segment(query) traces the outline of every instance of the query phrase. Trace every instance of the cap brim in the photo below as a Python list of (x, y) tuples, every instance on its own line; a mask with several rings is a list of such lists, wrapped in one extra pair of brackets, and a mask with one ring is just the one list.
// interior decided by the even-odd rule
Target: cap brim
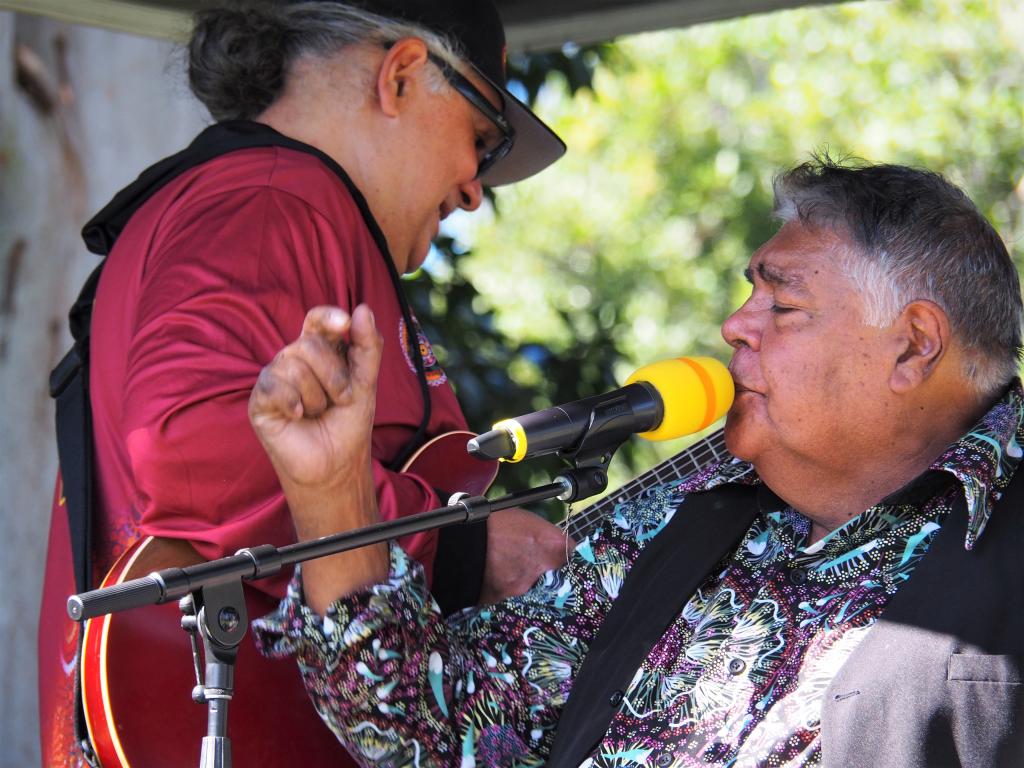
[(501, 94), (504, 101), (503, 114), (515, 131), (515, 142), (507, 155), (488, 169), (480, 178), (483, 185), (491, 187), (513, 183), (527, 178), (545, 169), (564, 155), (566, 151), (566, 144), (523, 103), (514, 96), (505, 88), (496, 84), (475, 67), (476, 73)]

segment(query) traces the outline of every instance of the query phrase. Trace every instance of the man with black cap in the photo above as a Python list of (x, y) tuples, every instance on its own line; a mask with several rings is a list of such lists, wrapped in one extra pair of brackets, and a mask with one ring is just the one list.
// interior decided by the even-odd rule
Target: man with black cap
[[(189, 84), (217, 121), (184, 150), (147, 170), (85, 226), (89, 249), (106, 257), (92, 315), (90, 388), (96, 465), (91, 574), (93, 588), (133, 542), (145, 535), (188, 542), (204, 559), (225, 556), (246, 545), (290, 543), (296, 535), (277, 478), (247, 423), (246, 404), (260, 370), (300, 329), (311, 306), (369, 304), (385, 342), (370, 456), (378, 504), (384, 519), (441, 506), (436, 479), (398, 471), (430, 437), (466, 426), (454, 394), (403, 294), (399, 276), (422, 265), (442, 220), (458, 208), (472, 211), (481, 204), (483, 186), (508, 184), (537, 173), (564, 154), (563, 142), (505, 89), (505, 35), (493, 3), (479, 0), (363, 0), (356, 2), (264, 2), (200, 12), (189, 47)], [(539, 573), (564, 561), (564, 539), (554, 527), (521, 510), (493, 518), (488, 527), (456, 543), (421, 533), (402, 545), (440, 578), (455, 570), (450, 608), (526, 590)], [(75, 591), (63, 494), (56, 493), (40, 627), (40, 694), (43, 761), (48, 766), (79, 764), (82, 732), (73, 735), (75, 632), (64, 617), (65, 597)], [(117, 682), (116, 659), (104, 660), (103, 705), (108, 722), (91, 710), (88, 721), (104, 765), (129, 762), (129, 729), (146, 727), (146, 713), (130, 728), (106, 689)], [(150, 679), (138, 683), (159, 692), (150, 721), (188, 695)], [(288, 738), (288, 734), (250, 733), (233, 722), (235, 757), (255, 738)], [(239, 677), (252, 682), (261, 672), (247, 640), (239, 661)], [(153, 766), (163, 759), (156, 728), (136, 762)], [(283, 596), (289, 573), (259, 584), (272, 604)], [(274, 765), (272, 747), (261, 747), (260, 765)], [(293, 761), (314, 766), (313, 758), (292, 753)]]

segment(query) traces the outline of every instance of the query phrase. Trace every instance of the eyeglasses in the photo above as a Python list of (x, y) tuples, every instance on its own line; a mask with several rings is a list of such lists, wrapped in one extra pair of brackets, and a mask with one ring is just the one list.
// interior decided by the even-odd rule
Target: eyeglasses
[(487, 143), (481, 142), (478, 148), (478, 160), (477, 179), (482, 176), (499, 161), (508, 155), (515, 142), (515, 129), (510, 123), (472, 83), (445, 60), (434, 54), (429, 54), (429, 58), (441, 71), (448, 83), (473, 106), (498, 128), (500, 136)]

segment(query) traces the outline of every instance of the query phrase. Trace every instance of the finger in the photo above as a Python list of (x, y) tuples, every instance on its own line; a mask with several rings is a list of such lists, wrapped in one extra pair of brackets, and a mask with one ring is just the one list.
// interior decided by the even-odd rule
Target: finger
[[(275, 376), (287, 383), (297, 392), (301, 407), (301, 417), (315, 417), (322, 413), (327, 407), (330, 401), (330, 396), (321, 377), (309, 362), (310, 356), (296, 354), (294, 344), (275, 360), (273, 368)], [(335, 361), (338, 357), (334, 352)]]
[[(311, 341), (307, 342), (301, 339), (282, 350), (261, 372), (250, 400), (250, 412), (263, 415), (291, 419), (316, 416), (325, 410), (329, 401), (329, 396), (321, 379), (307, 360), (311, 357), (333, 359), (335, 367), (343, 366), (336, 352), (328, 348), (326, 340), (310, 337)], [(328, 349), (312, 351), (306, 347), (316, 343)], [(335, 380), (341, 374), (334, 373)]]
[(254, 425), (272, 419), (292, 420), (302, 418), (303, 412), (302, 400), (298, 390), (290, 381), (277, 375), (272, 364), (262, 369), (253, 388), (249, 403), (249, 417)]
[(322, 337), (331, 345), (335, 347), (346, 340), (351, 323), (351, 318), (348, 313), (336, 306), (317, 306), (308, 311), (304, 320), (302, 330), (302, 336), (310, 335)]
[(373, 312), (365, 305), (359, 305), (354, 310), (351, 321), (350, 340), (347, 356), (354, 393), (358, 396), (372, 396), (376, 390), (376, 383), (382, 352), (383, 340), (376, 328)]
[[(301, 372), (308, 372), (315, 382), (316, 386), (330, 402), (340, 403), (347, 400), (351, 384), (348, 360), (325, 336), (318, 334), (304, 334), (283, 350), (281, 356), (299, 361), (305, 366)], [(314, 382), (304, 382), (304, 386), (313, 387)]]

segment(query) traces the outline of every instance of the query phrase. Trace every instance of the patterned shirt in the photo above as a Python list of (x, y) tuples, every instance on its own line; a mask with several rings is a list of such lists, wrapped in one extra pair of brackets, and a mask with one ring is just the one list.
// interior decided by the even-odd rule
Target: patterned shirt
[(936, 531), (958, 503), (970, 516), (965, 546), (972, 549), (1019, 462), (1024, 431), (1024, 394), (1018, 381), (969, 433), (948, 448), (922, 477), (809, 546), (810, 522), (763, 487), (750, 464), (730, 458), (688, 479), (658, 486), (624, 503), (579, 543), (567, 567), (546, 574), (528, 594), (444, 620), (427, 590), (418, 566), (392, 545), (389, 581), (338, 601), (322, 619), (302, 603), (300, 574), (276, 613), (253, 623), (262, 648), (275, 656), (295, 654), (315, 706), (333, 731), (363, 763), (393, 766), (542, 766), (550, 749), (558, 719), (587, 650), (637, 556), (676, 514), (685, 514), (687, 495), (731, 483), (756, 484), (760, 511), (738, 546), (693, 594), (634, 675), (604, 737), (584, 763), (585, 768), (624, 768), (628, 766), (814, 766), (820, 763), (820, 711), (825, 688), (927, 550)]

